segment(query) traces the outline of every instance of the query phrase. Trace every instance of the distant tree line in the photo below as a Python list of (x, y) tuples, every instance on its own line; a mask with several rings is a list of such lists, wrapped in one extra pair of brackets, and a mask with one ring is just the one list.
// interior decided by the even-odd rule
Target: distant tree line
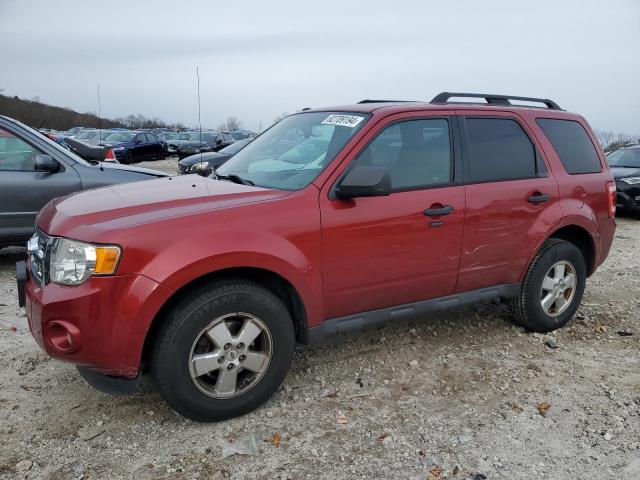
[(640, 135), (630, 135), (595, 129), (594, 132), (598, 141), (605, 152), (610, 152), (629, 144), (640, 143)]
[(182, 123), (168, 123), (156, 117), (148, 118), (141, 114), (127, 116), (114, 119), (101, 118), (94, 112), (79, 113), (67, 107), (58, 107), (42, 103), (38, 97), (30, 99), (22, 99), (17, 96), (10, 97), (0, 94), (0, 114), (13, 118), (34, 128), (48, 128), (63, 131), (77, 126), (99, 128), (129, 128), (133, 129), (140, 128), (159, 128), (186, 129)]

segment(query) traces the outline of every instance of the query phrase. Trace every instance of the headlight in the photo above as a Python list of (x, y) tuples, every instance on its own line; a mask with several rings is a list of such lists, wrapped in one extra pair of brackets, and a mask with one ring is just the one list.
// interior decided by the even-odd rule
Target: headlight
[(197, 171), (206, 170), (210, 168), (208, 162), (199, 162), (197, 163), (192, 165), (189, 169), (189, 171)]
[(112, 149), (116, 151), (121, 151), (125, 149), (125, 147), (121, 146), (122, 147), (116, 147)]
[(84, 282), (92, 275), (107, 275), (115, 273), (121, 252), (119, 246), (111, 246), (95, 245), (63, 238), (57, 238), (52, 249), (50, 260), (50, 280), (55, 283), (66, 285), (78, 285)]
[(640, 177), (626, 177), (619, 180), (621, 181), (631, 185), (638, 184), (640, 184)]

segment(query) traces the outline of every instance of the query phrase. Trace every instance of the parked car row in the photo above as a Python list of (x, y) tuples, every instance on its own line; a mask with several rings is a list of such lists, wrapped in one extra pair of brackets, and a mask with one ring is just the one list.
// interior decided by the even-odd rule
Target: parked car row
[(176, 132), (176, 131), (111, 129), (102, 129), (75, 127), (67, 131), (60, 132), (42, 128), (40, 132), (62, 146), (69, 149), (84, 159), (90, 161), (112, 161), (129, 164), (147, 160), (152, 160), (164, 158), (169, 155), (176, 155), (182, 158), (201, 152), (214, 152), (224, 148), (241, 139), (253, 138), (255, 134), (247, 130), (239, 130), (233, 133), (213, 131), (209, 130)]

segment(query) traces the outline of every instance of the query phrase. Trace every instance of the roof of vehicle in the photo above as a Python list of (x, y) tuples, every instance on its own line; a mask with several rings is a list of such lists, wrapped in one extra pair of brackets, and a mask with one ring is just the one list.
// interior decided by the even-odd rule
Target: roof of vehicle
[[(380, 100), (365, 99), (355, 104), (335, 106), (323, 108), (307, 108), (302, 111), (343, 111), (369, 113), (381, 110), (386, 114), (392, 114), (398, 112), (450, 109), (463, 110), (468, 109), (477, 110), (478, 108), (494, 110), (502, 110), (521, 109), (538, 112), (543, 111), (570, 113), (564, 111), (552, 100), (548, 99), (492, 94), (460, 93), (441, 92), (430, 101)], [(468, 99), (465, 101), (451, 101), (452, 98)]]

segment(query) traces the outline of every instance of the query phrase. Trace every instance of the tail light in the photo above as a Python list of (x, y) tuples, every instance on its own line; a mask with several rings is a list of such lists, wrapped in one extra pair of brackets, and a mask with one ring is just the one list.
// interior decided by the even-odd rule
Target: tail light
[(616, 201), (617, 195), (615, 182), (610, 181), (606, 183), (607, 192), (608, 200), (608, 209), (609, 217), (611, 218), (615, 217), (616, 209)]
[(116, 157), (114, 152), (113, 149), (108, 149), (105, 154), (105, 156), (104, 161), (113, 162), (117, 161), (116, 160)]

